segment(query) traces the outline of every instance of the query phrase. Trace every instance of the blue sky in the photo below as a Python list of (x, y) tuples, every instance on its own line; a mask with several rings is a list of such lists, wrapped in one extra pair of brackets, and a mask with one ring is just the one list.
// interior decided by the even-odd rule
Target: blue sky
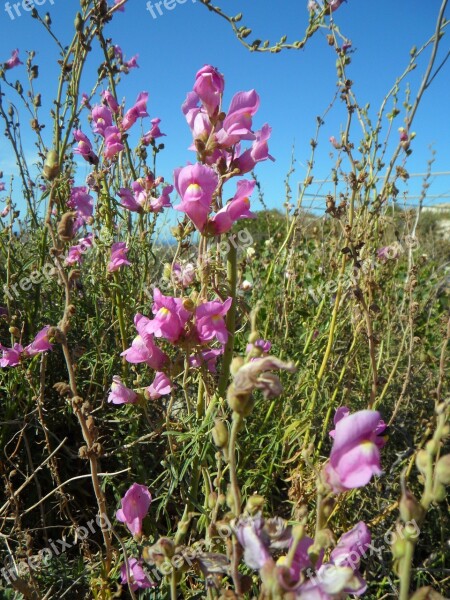
[[(172, 170), (195, 157), (188, 149), (192, 137), (179, 107), (192, 87), (196, 71), (206, 63), (215, 65), (226, 77), (225, 108), (234, 92), (255, 88), (261, 96), (261, 107), (254, 119), (255, 129), (267, 122), (273, 127), (270, 150), (277, 162), (260, 163), (256, 169), (268, 206), (282, 208), (284, 200), (284, 180), (295, 144), (296, 171), (291, 179), (294, 188), (303, 178), (318, 115), (322, 115), (336, 92), (335, 55), (321, 32), (300, 51), (286, 51), (276, 55), (249, 53), (234, 37), (228, 24), (192, 0), (168, 10), (161, 6), (163, 14), (153, 18), (144, 0), (128, 0), (126, 11), (118, 14), (106, 31), (129, 57), (138, 52), (140, 66), (122, 80), (118, 96), (127, 98), (127, 106), (131, 106), (140, 90), (149, 91), (149, 116), (162, 118), (165, 148), (159, 160), (159, 173), (171, 181)], [(354, 83), (354, 90), (362, 106), (369, 102), (373, 116), (387, 91), (408, 62), (411, 46), (419, 46), (433, 34), (440, 0), (349, 0), (333, 15), (341, 30), (352, 42), (355, 50), (348, 73)], [(450, 171), (449, 63), (441, 72), (424, 98), (413, 127), (416, 135), (408, 167), (411, 173), (425, 172), (431, 145), (437, 153), (433, 171)], [(0, 60), (6, 60), (13, 48), (19, 48), (23, 60), (26, 50), (37, 49), (40, 74), (35, 86), (47, 99), (47, 110), (57, 87), (57, 49), (48, 34), (19, 6), (22, 15), (12, 20), (4, 8), (4, 0), (0, 0)], [(254, 29), (255, 37), (275, 40), (285, 33), (291, 41), (301, 37), (308, 20), (305, 0), (277, 0), (261, 2), (222, 0), (229, 13), (244, 12), (244, 24)], [(338, 136), (344, 125), (345, 114), (339, 104), (327, 116), (320, 137), (316, 156), (315, 175), (317, 179), (327, 178), (334, 163), (329, 137)], [(72, 35), (73, 17), (78, 5), (78, 0), (41, 0), (40, 13), (51, 12), (54, 30), (65, 43)], [(6, 181), (14, 167), (4, 141), (0, 139), (0, 165)], [(433, 195), (450, 193), (450, 176), (434, 178), (429, 193)], [(418, 87), (427, 62), (420, 59), (418, 67), (408, 78), (413, 93)], [(421, 180), (411, 180), (410, 188), (412, 196), (420, 191)], [(445, 35), (440, 52), (441, 58), (448, 52), (448, 41)], [(19, 78), (25, 75), (24, 67), (20, 67), (9, 75)], [(360, 132), (355, 126), (352, 141), (357, 145), (360, 139)], [(51, 131), (49, 126), (44, 132), (50, 144)], [(320, 193), (331, 191), (331, 185), (325, 184)], [(401, 115), (396, 122), (396, 128), (403, 124)], [(33, 147), (31, 142), (27, 150), (33, 156)], [(89, 171), (84, 164), (80, 176)], [(87, 122), (83, 129), (89, 134)]]

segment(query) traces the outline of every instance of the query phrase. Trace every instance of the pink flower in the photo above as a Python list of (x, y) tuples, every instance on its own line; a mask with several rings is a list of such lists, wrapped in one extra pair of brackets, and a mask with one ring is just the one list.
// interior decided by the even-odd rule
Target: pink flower
[(74, 130), (74, 138), (78, 143), (78, 147), (73, 152), (80, 155), (88, 162), (93, 165), (97, 165), (99, 161), (98, 156), (94, 153), (91, 142), (85, 134), (80, 130)]
[(349, 566), (354, 570), (359, 568), (360, 557), (364, 555), (371, 542), (371, 535), (369, 530), (364, 522), (360, 521), (349, 531), (342, 535), (333, 551), (331, 552), (330, 559), (333, 563), (339, 566)]
[(138, 57), (139, 59), (139, 54), (136, 54), (128, 60), (129, 61), (124, 62), (124, 67), (125, 65), (126, 69), (139, 68), (139, 66), (137, 63)]
[(211, 117), (217, 113), (220, 107), (225, 84), (223, 75), (215, 68), (209, 65), (206, 65), (196, 73), (196, 80), (193, 88), (206, 110), (208, 115)]
[(385, 440), (381, 435), (386, 427), (377, 411), (367, 410), (359, 411), (350, 415), (347, 408), (343, 407), (335, 414), (335, 430), (330, 433), (334, 439), (329, 461), (325, 466), (323, 471), (325, 479), (335, 493), (364, 486), (369, 482), (372, 475), (381, 475), (380, 456), (380, 449), (385, 445)]
[(158, 118), (155, 118), (151, 120), (152, 127), (150, 131), (143, 135), (142, 141), (144, 145), (148, 145), (154, 140), (160, 137), (167, 136), (160, 131), (159, 124), (162, 120)]
[(121, 200), (121, 205), (125, 208), (131, 211), (136, 212), (142, 212), (142, 205), (138, 202), (137, 202), (133, 193), (129, 188), (121, 188), (118, 194)]
[(184, 288), (189, 287), (194, 280), (195, 276), (195, 268), (192, 263), (188, 263), (185, 265), (180, 265), (179, 263), (175, 263), (172, 268), (172, 276), (174, 281), (179, 285)]
[(11, 209), (11, 204), (8, 204), (0, 213), (0, 217), (4, 218), (5, 217), (8, 215)]
[(215, 338), (224, 345), (227, 341), (229, 333), (227, 331), (224, 317), (231, 306), (232, 302), (232, 298), (228, 298), (225, 302), (217, 301), (206, 302), (197, 307), (195, 315), (197, 332), (201, 342), (206, 342)]
[(112, 126), (105, 129), (105, 147), (104, 156), (107, 158), (111, 158), (124, 149), (121, 139), (121, 133), (116, 126)]
[(197, 163), (194, 165), (190, 165), (175, 170), (174, 174), (175, 186), (182, 199), (181, 203), (173, 208), (186, 213), (200, 232), (205, 226), (211, 206), (212, 198), (214, 192), (218, 184), (218, 176), (211, 167)]
[(70, 248), (65, 260), (65, 263), (68, 265), (80, 264), (82, 261), (83, 255), (92, 245), (92, 237), (91, 235), (84, 238), (80, 239), (79, 244), (75, 245)]
[(344, 1), (345, 0), (329, 0), (328, 4), (331, 9), (332, 12), (336, 11), (341, 5)]
[(113, 95), (109, 90), (106, 90), (102, 92), (102, 96), (104, 100), (113, 114), (117, 114), (119, 112), (120, 108), (120, 107), (117, 101)]
[(123, 52), (120, 46), (119, 45), (115, 45), (114, 48), (114, 53), (117, 59), (122, 60), (123, 58)]
[(223, 127), (217, 134), (217, 140), (222, 146), (226, 147), (231, 146), (243, 140), (251, 140), (255, 139), (255, 134), (251, 131), (252, 123), (252, 116), (257, 112), (260, 102), (258, 94), (254, 89), (249, 91), (236, 93), (233, 98), (227, 115), (223, 123)]
[(108, 402), (119, 405), (122, 404), (132, 404), (136, 402), (137, 398), (137, 394), (132, 390), (126, 387), (122, 382), (119, 376), (113, 376), (113, 382), (111, 385), (111, 389), (110, 393), (108, 397)]
[(11, 367), (19, 365), (22, 358), (30, 358), (36, 355), (49, 350), (52, 350), (53, 346), (48, 339), (48, 331), (51, 326), (46, 326), (39, 332), (31, 343), (24, 348), (21, 344), (15, 343), (12, 348), (8, 348), (0, 344), (0, 350), (2, 353), (2, 357), (0, 360), (0, 367)]
[(224, 207), (210, 220), (209, 227), (212, 233), (216, 235), (224, 233), (230, 230), (234, 223), (238, 220), (244, 218), (256, 218), (256, 215), (249, 210), (250, 204), (249, 197), (252, 193), (255, 186), (255, 181), (241, 180), (237, 182), (237, 191), (233, 199)]
[(9, 366), (10, 367), (16, 366), (20, 364), (21, 357), (24, 350), (23, 346), (15, 342), (13, 348), (8, 348), (0, 344), (0, 351), (2, 351), (2, 357), (0, 360), (0, 367), (4, 368)]
[(146, 516), (152, 500), (151, 494), (146, 486), (135, 483), (133, 483), (124, 496), (121, 501), (121, 508), (116, 513), (116, 517), (120, 522), (125, 523), (131, 533), (135, 536), (140, 536), (142, 533), (142, 521)]
[(269, 159), (274, 162), (276, 160), (268, 153), (268, 144), (267, 140), (270, 138), (271, 132), (271, 127), (267, 124), (265, 124), (260, 131), (256, 132), (254, 141), (251, 148), (248, 149), (235, 159), (232, 164), (234, 167), (239, 169), (241, 174), (247, 173), (253, 170), (257, 163)]
[(218, 349), (214, 349), (206, 350), (194, 355), (190, 356), (189, 361), (190, 366), (196, 368), (200, 368), (206, 366), (208, 371), (214, 374), (217, 372), (216, 368), (217, 358), (223, 354), (224, 350), (223, 346)]
[[(128, 565), (131, 580), (129, 584), (131, 590), (135, 591), (139, 589), (143, 589), (156, 587), (157, 584), (149, 580), (143, 568), (142, 562), (130, 557), (128, 560)], [(121, 584), (123, 585), (128, 584), (126, 564), (122, 564), (120, 573), (121, 577)]]
[(76, 232), (84, 224), (88, 223), (89, 220), (93, 213), (93, 198), (87, 192), (87, 187), (82, 186), (72, 188), (70, 198), (67, 204), (69, 208), (77, 213), (73, 226), (73, 231)]
[(126, 242), (117, 242), (111, 245), (111, 258), (108, 264), (107, 268), (108, 272), (113, 272), (118, 270), (122, 266), (131, 264), (127, 259), (127, 254), (129, 250), (126, 246)]
[[(125, 12), (125, 3), (121, 5), (117, 10), (121, 12)], [(115, 6), (121, 3), (124, 0), (114, 0), (114, 4)]]
[[(194, 140), (200, 139), (206, 142), (212, 129), (212, 124), (204, 108), (198, 106), (199, 98), (195, 92), (189, 92), (184, 103), (183, 102), (182, 109), (192, 133)], [(195, 150), (195, 145), (190, 148)]]
[(172, 207), (169, 195), (174, 189), (172, 185), (168, 185), (163, 188), (160, 196), (155, 198), (153, 196), (150, 201), (150, 211), (154, 213), (159, 213), (165, 208)]
[(39, 331), (32, 343), (25, 347), (24, 351), (27, 356), (32, 357), (40, 353), (50, 350), (54, 347), (52, 346), (48, 339), (48, 332), (51, 326), (46, 326), (41, 330)]
[(148, 94), (147, 92), (141, 92), (138, 97), (134, 106), (129, 109), (123, 118), (121, 126), (123, 131), (127, 131), (137, 120), (138, 118), (142, 118), (148, 116), (147, 108)]
[(3, 64), (5, 70), (8, 70), (13, 68), (19, 65), (24, 64), (20, 61), (19, 56), (19, 51), (20, 50), (16, 49), (12, 51), (12, 54), (10, 58)]
[(89, 110), (92, 110), (92, 108), (90, 104), (89, 97), (86, 93), (83, 92), (82, 94), (81, 107), (85, 107)]
[(170, 379), (162, 372), (157, 372), (155, 378), (153, 382), (150, 386), (146, 388), (146, 395), (148, 395), (149, 399), (154, 400), (158, 399), (163, 396), (171, 393), (172, 387)]
[(256, 350), (260, 353), (260, 357), (266, 355), (270, 352), (272, 345), (270, 341), (262, 339), (258, 339), (253, 343), (247, 344), (246, 349), (247, 354)]
[(93, 129), (94, 133), (100, 134), (103, 137), (105, 137), (105, 132), (107, 128), (113, 126), (112, 114), (108, 107), (101, 105), (97, 105), (93, 107), (92, 112)]
[(0, 191), (5, 191), (5, 183), (0, 181)]
[(144, 362), (152, 368), (159, 371), (167, 359), (167, 357), (154, 343), (152, 334), (147, 332), (146, 328), (150, 320), (141, 314), (137, 314), (134, 320), (135, 326), (138, 332), (138, 336), (134, 338), (131, 347), (121, 353), (121, 356), (125, 356), (127, 361), (131, 363), (136, 364)]
[(183, 307), (182, 299), (163, 295), (158, 288), (154, 288), (154, 304), (152, 309), (155, 316), (153, 320), (148, 322), (145, 328), (146, 332), (155, 335), (155, 337), (163, 337), (171, 342), (176, 342), (184, 330), (184, 327), (191, 315), (191, 313)]

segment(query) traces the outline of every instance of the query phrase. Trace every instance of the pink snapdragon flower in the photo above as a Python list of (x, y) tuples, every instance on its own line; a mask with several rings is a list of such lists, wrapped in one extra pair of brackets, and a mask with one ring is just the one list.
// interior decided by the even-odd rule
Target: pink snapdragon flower
[(170, 379), (162, 372), (157, 372), (154, 380), (151, 385), (146, 388), (146, 395), (149, 399), (154, 400), (158, 399), (163, 396), (171, 393), (172, 385)]
[(4, 368), (7, 367), (12, 367), (16, 366), (20, 364), (21, 359), (24, 349), (22, 345), (15, 343), (12, 348), (8, 348), (4, 346), (0, 343), (0, 351), (2, 351), (2, 356), (0, 359), (0, 367)]
[(122, 142), (121, 133), (119, 129), (115, 126), (105, 128), (105, 145), (104, 156), (107, 158), (112, 158), (117, 154), (125, 148)]
[(92, 116), (93, 128), (94, 133), (100, 134), (103, 137), (105, 137), (105, 130), (113, 125), (112, 113), (109, 108), (103, 105), (97, 105), (93, 107), (91, 115)]
[(83, 225), (88, 223), (93, 214), (93, 197), (88, 194), (88, 187), (83, 186), (72, 187), (70, 198), (67, 203), (69, 208), (77, 213), (73, 225), (73, 233), (77, 232)]
[(127, 254), (129, 250), (126, 246), (126, 242), (117, 242), (112, 244), (111, 249), (111, 258), (107, 266), (108, 272), (113, 272), (117, 271), (121, 267), (127, 265), (131, 265), (127, 258)]
[(93, 165), (97, 165), (99, 161), (98, 157), (93, 150), (92, 145), (90, 141), (86, 135), (80, 130), (74, 130), (74, 137), (78, 144), (77, 148), (73, 152), (80, 155), (88, 162)]
[(195, 315), (197, 333), (200, 341), (207, 342), (215, 338), (224, 345), (228, 339), (229, 332), (227, 331), (224, 317), (230, 308), (232, 303), (232, 298), (229, 298), (222, 303), (220, 300), (206, 302), (197, 307)]
[(269, 159), (273, 162), (276, 160), (269, 154), (268, 145), (268, 140), (270, 137), (272, 129), (267, 123), (261, 129), (255, 133), (255, 139), (251, 147), (246, 150), (233, 161), (232, 166), (239, 169), (240, 174), (245, 174), (253, 170), (257, 163)]
[(13, 68), (19, 65), (24, 64), (20, 61), (19, 56), (19, 51), (20, 50), (17, 49), (13, 50), (10, 58), (3, 65), (5, 70), (8, 70)]
[(71, 266), (77, 264), (81, 264), (83, 256), (88, 249), (92, 246), (93, 242), (92, 238), (92, 234), (91, 234), (85, 238), (80, 239), (78, 244), (70, 247), (67, 255), (64, 263)]
[[(201, 140), (206, 142), (212, 130), (212, 125), (207, 113), (203, 107), (199, 107), (199, 96), (194, 92), (188, 92), (186, 99), (182, 106), (182, 111), (191, 130), (194, 140)], [(195, 145), (192, 145), (190, 149), (195, 150)]]
[(249, 210), (250, 206), (250, 202), (249, 197), (253, 192), (255, 185), (255, 181), (241, 180), (237, 182), (237, 191), (233, 199), (224, 207), (210, 220), (209, 229), (216, 235), (229, 231), (235, 222), (243, 218), (256, 218), (256, 215)]
[(126, 113), (122, 121), (121, 127), (123, 131), (127, 131), (136, 122), (138, 118), (142, 118), (148, 116), (147, 108), (148, 94), (147, 92), (141, 92), (138, 97), (134, 106), (129, 109)]
[(124, 62), (124, 66), (126, 69), (139, 68), (137, 61), (139, 57), (139, 54), (135, 54), (137, 55), (132, 56), (128, 61)]
[(223, 122), (222, 128), (217, 134), (217, 140), (221, 145), (226, 147), (231, 146), (243, 140), (255, 140), (255, 135), (252, 130), (252, 118), (259, 108), (260, 103), (259, 94), (253, 89), (247, 92), (238, 92), (232, 99), (228, 113)]
[(120, 107), (117, 101), (113, 95), (109, 90), (104, 90), (101, 95), (104, 101), (108, 106), (110, 110), (113, 114), (117, 114), (120, 110)]
[(155, 344), (153, 340), (153, 335), (147, 331), (147, 326), (151, 321), (141, 314), (137, 314), (134, 320), (135, 326), (139, 335), (135, 337), (130, 348), (121, 353), (121, 356), (125, 356), (126, 360), (132, 364), (136, 364), (144, 362), (152, 368), (159, 371), (167, 359), (166, 354), (159, 349)]
[(189, 362), (190, 366), (196, 368), (200, 368), (206, 366), (207, 370), (212, 373), (215, 374), (217, 371), (216, 365), (218, 357), (222, 355), (224, 351), (224, 346), (218, 349), (214, 349), (206, 350), (196, 354), (189, 356)]
[(199, 231), (202, 231), (206, 224), (208, 215), (211, 208), (212, 196), (218, 185), (218, 176), (212, 168), (208, 166), (197, 163), (194, 165), (189, 165), (185, 167), (176, 169), (174, 173), (175, 186), (182, 199), (181, 203), (173, 208), (186, 213)]
[(151, 495), (147, 487), (141, 484), (133, 483), (124, 496), (121, 501), (121, 508), (116, 513), (116, 518), (127, 526), (130, 532), (135, 536), (140, 536), (142, 533), (142, 522), (148, 512), (152, 499)]
[(127, 571), (125, 563), (122, 564), (120, 572), (121, 578), (121, 584), (123, 585), (127, 584), (133, 592), (139, 589), (146, 589), (156, 587), (156, 583), (149, 580), (143, 568), (143, 563), (134, 558), (128, 559), (128, 564), (131, 580), (129, 584), (128, 583)]
[(46, 351), (54, 349), (48, 338), (48, 332), (51, 326), (46, 326), (39, 331), (32, 343), (25, 347), (24, 350), (26, 356), (31, 357)]
[(0, 350), (2, 353), (2, 357), (0, 360), (0, 368), (13, 367), (19, 365), (22, 359), (30, 358), (39, 354), (54, 349), (48, 338), (48, 333), (50, 326), (46, 326), (41, 330), (40, 330), (32, 342), (24, 348), (21, 344), (15, 343), (12, 348), (7, 348), (0, 343)]
[(5, 191), (5, 183), (0, 181), (0, 191)]
[(182, 265), (178, 263), (174, 263), (172, 269), (172, 277), (174, 282), (178, 285), (184, 288), (188, 287), (193, 283), (195, 276), (195, 268), (193, 264), (189, 263)]
[(118, 193), (121, 200), (121, 205), (129, 211), (142, 213), (143, 209), (142, 205), (136, 200), (134, 195), (132, 191), (128, 188), (121, 188)]
[(152, 309), (155, 316), (153, 320), (148, 322), (145, 329), (147, 333), (156, 335), (154, 337), (162, 337), (173, 343), (178, 340), (184, 329), (184, 327), (191, 315), (189, 311), (184, 308), (182, 299), (163, 295), (158, 288), (154, 288), (154, 303)]
[(206, 65), (197, 72), (195, 83), (193, 89), (204, 106), (209, 117), (213, 116), (219, 111), (221, 103), (225, 85), (224, 77), (217, 69), (209, 65)]
[(341, 536), (336, 546), (331, 552), (330, 559), (333, 563), (339, 566), (349, 566), (355, 570), (359, 568), (360, 561), (360, 557), (364, 555), (366, 551), (369, 547), (371, 542), (371, 534), (366, 524), (360, 520), (352, 529)]
[(324, 478), (335, 493), (364, 486), (369, 482), (372, 475), (381, 475), (380, 456), (380, 450), (385, 444), (385, 440), (381, 435), (386, 427), (377, 411), (369, 410), (364, 410), (351, 414), (346, 407), (342, 407), (336, 412), (335, 421), (335, 430), (329, 433), (334, 439), (329, 461), (323, 469)]
[(108, 398), (108, 402), (119, 405), (122, 404), (134, 404), (137, 399), (137, 394), (132, 390), (126, 387), (122, 382), (120, 376), (113, 376), (113, 381), (111, 385), (111, 389)]
[(172, 206), (170, 199), (170, 193), (172, 193), (174, 189), (172, 185), (166, 185), (163, 189), (159, 197), (152, 197), (150, 201), (150, 211), (156, 214), (161, 212), (164, 208), (168, 208)]
[(143, 137), (141, 142), (145, 145), (149, 145), (154, 140), (161, 137), (166, 136), (166, 134), (161, 132), (159, 126), (161, 119), (155, 118), (151, 120), (152, 127)]

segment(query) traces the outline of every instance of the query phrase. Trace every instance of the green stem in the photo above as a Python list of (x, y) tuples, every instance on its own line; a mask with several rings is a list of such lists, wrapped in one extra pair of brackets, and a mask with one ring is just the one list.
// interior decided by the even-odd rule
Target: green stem
[(231, 242), (227, 258), (227, 272), (229, 288), (229, 294), (232, 299), (232, 303), (227, 315), (226, 324), (229, 335), (224, 351), (222, 369), (218, 386), (218, 393), (220, 397), (224, 397), (227, 388), (234, 348), (236, 316), (236, 298), (237, 276), (237, 249)]

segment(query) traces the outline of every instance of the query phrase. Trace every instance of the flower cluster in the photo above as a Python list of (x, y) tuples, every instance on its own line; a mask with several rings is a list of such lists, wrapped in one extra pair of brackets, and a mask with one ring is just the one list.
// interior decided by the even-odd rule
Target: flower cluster
[[(181, 203), (174, 208), (184, 212), (200, 232), (219, 235), (228, 231), (237, 220), (244, 218), (253, 218), (254, 214), (250, 210), (249, 198), (253, 191), (255, 183), (244, 180), (238, 181), (236, 195), (222, 208), (218, 202), (222, 185), (229, 177), (250, 173), (258, 162), (269, 159), (273, 160), (268, 151), (268, 140), (272, 131), (267, 123), (258, 131), (252, 130), (252, 120), (259, 107), (259, 97), (255, 90), (237, 93), (232, 99), (227, 113), (222, 112), (222, 103), (225, 84), (223, 76), (219, 71), (210, 65), (205, 65), (196, 75), (193, 91), (189, 92), (182, 109), (193, 136), (193, 142), (191, 149), (196, 151), (200, 162), (176, 169), (174, 175), (176, 189), (181, 198)], [(241, 144), (247, 141), (252, 142), (251, 147), (243, 151)], [(211, 216), (214, 207), (217, 214)]]
[(353, 529), (341, 536), (337, 544), (330, 554), (328, 561), (324, 561), (324, 549), (317, 546), (313, 539), (302, 533), (298, 536), (296, 531), (280, 518), (264, 519), (259, 513), (254, 516), (242, 516), (235, 525), (236, 535), (244, 551), (244, 561), (250, 569), (259, 570), (264, 587), (278, 593), (277, 597), (287, 597), (298, 600), (318, 599), (323, 600), (337, 600), (351, 594), (359, 596), (365, 592), (367, 586), (359, 571), (360, 560), (371, 543), (370, 533), (365, 523), (359, 522)]
[(0, 367), (13, 367), (18, 365), (25, 359), (47, 351), (52, 350), (53, 346), (49, 341), (48, 336), (50, 326), (46, 326), (39, 332), (31, 343), (24, 347), (20, 343), (15, 343), (12, 348), (7, 348), (0, 343), (0, 351), (2, 351), (2, 357), (0, 360)]

